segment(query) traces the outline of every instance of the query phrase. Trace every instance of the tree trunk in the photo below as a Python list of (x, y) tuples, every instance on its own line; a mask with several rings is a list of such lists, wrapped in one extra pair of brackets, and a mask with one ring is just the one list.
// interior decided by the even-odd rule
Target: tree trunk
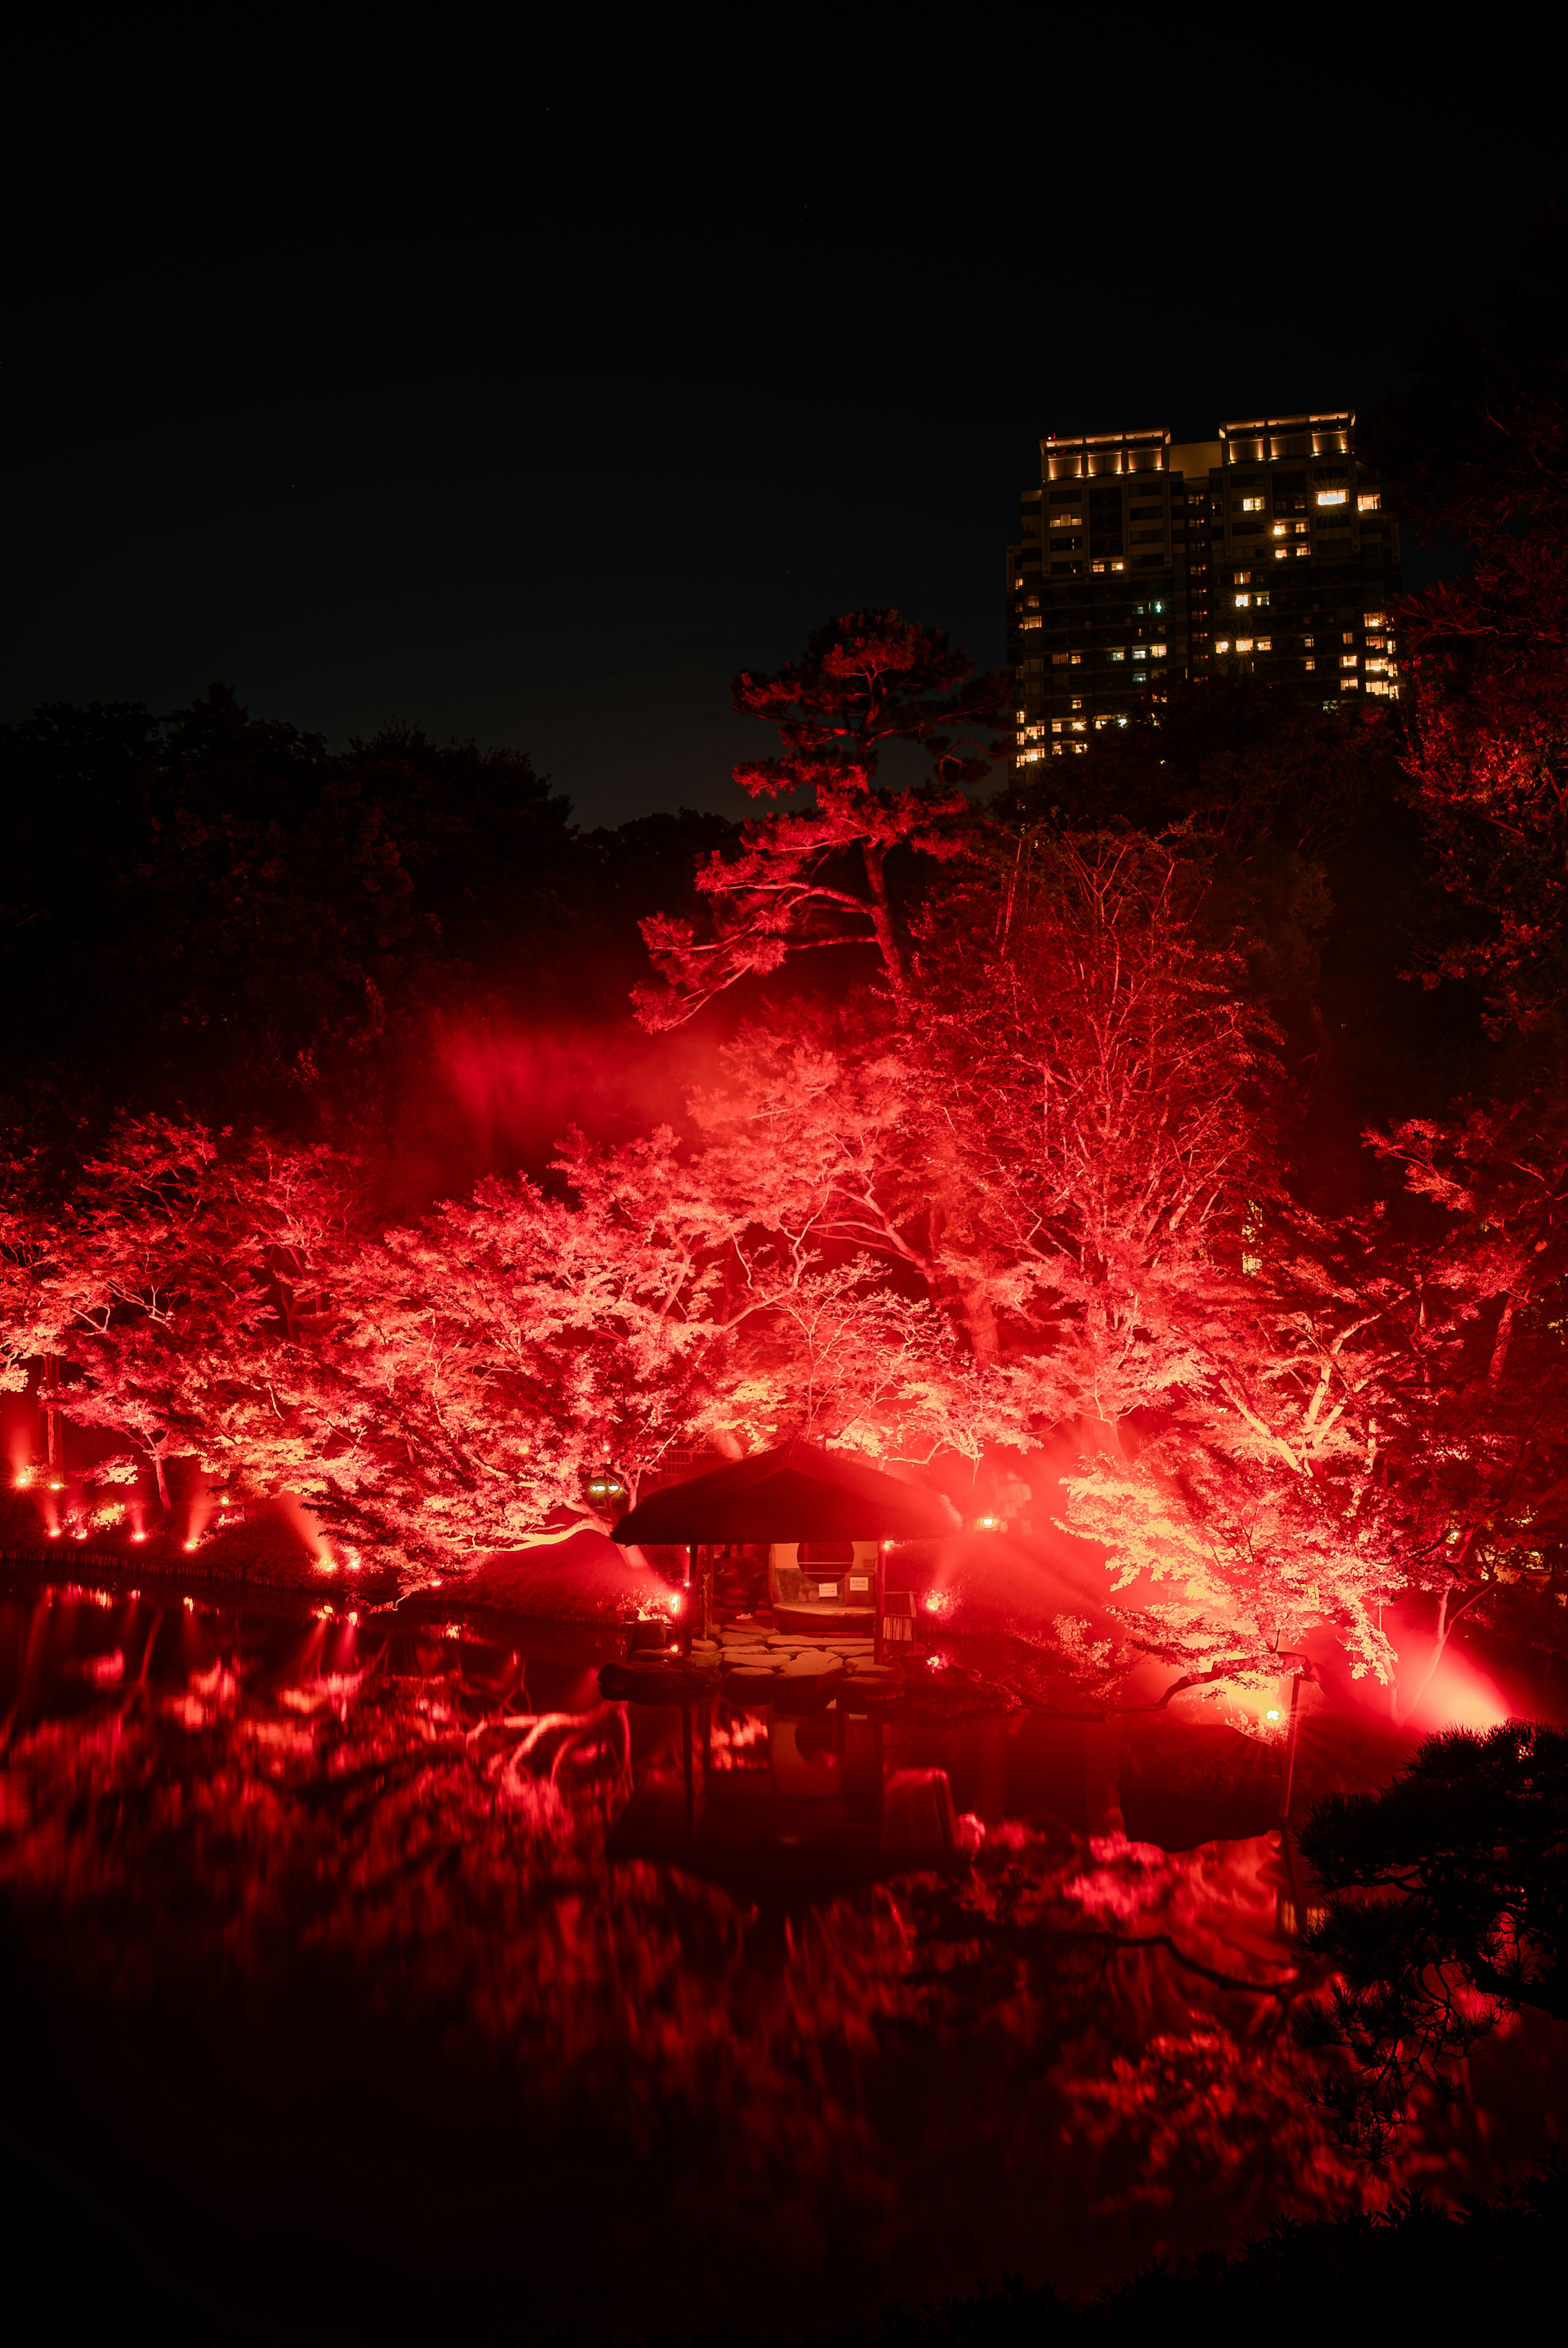
[(1409, 1719), (1432, 1680), (1460, 1616), (1480, 1593), (1479, 1590), (1473, 1591), (1454, 1611), (1451, 1619), (1449, 1614), (1449, 1603), (1452, 1591), (1451, 1587), (1443, 1591), (1439, 1604), (1435, 1646), (1427, 1666), (1409, 1700), (1401, 1704), (1398, 1702), (1397, 1690), (1393, 1716), (1401, 1726)]
[(888, 905), (883, 867), (885, 850), (868, 841), (861, 844), (870, 895), (869, 910), (873, 927), (900, 1015), (907, 1012), (907, 981)]

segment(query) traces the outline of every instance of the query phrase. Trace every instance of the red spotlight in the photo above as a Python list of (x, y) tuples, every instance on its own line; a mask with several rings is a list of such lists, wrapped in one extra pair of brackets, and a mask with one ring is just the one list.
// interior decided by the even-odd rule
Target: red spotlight
[(57, 1539), (61, 1537), (61, 1529), (57, 1526), (53, 1526), (48, 1529), (48, 1537), (52, 1539)]
[(183, 1545), (184, 1549), (187, 1552), (194, 1551), (198, 1545), (195, 1540), (187, 1540)]

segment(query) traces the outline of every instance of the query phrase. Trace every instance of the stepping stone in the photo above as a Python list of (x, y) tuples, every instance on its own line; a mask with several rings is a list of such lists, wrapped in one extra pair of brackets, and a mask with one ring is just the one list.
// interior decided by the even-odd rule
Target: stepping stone
[(777, 1687), (781, 1675), (770, 1670), (742, 1666), (725, 1672), (722, 1683), (722, 1692), (729, 1701), (743, 1704), (767, 1703)]
[(845, 1668), (839, 1658), (830, 1654), (803, 1653), (783, 1661), (776, 1676), (793, 1679), (825, 1679), (842, 1676)]

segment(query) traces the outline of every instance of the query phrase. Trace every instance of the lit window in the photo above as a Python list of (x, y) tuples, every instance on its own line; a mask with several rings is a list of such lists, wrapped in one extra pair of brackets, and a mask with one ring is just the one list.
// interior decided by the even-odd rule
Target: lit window
[(1068, 664), (1074, 656), (1066, 652), (1052, 653), (1052, 665), (1061, 665)]
[(1288, 524), (1282, 522), (1276, 522), (1273, 526), (1272, 534), (1277, 538), (1282, 538), (1287, 535), (1289, 528)]
[(1305, 669), (1309, 672), (1314, 670), (1316, 665), (1314, 657), (1308, 656), (1304, 663)]
[(1149, 657), (1156, 659), (1166, 656), (1168, 648), (1165, 644), (1161, 644), (1149, 646)]
[(1241, 609), (1250, 607), (1253, 599), (1249, 592), (1242, 592), (1235, 595), (1234, 602), (1235, 608)]
[(1290, 550), (1283, 545), (1275, 549), (1275, 559), (1279, 560), (1286, 560)]
[(1342, 633), (1342, 644), (1348, 645), (1354, 644), (1355, 639), (1354, 631), (1347, 630)]
[(1023, 617), (1019, 623), (1021, 630), (1039, 630), (1042, 625), (1042, 620), (1038, 616)]
[(1340, 668), (1355, 668), (1358, 664), (1358, 656), (1353, 653), (1340, 654)]
[(1305, 520), (1298, 520), (1294, 524), (1296, 534), (1299, 537), (1303, 537), (1308, 534), (1309, 524)]
[(1071, 702), (1071, 707), (1076, 711), (1083, 706), (1081, 697), (1074, 696)]
[(1240, 587), (1247, 585), (1250, 582), (1250, 571), (1239, 568), (1234, 574), (1234, 582), (1235, 586)]
[(1024, 722), (1028, 712), (1024, 709), (1020, 708), (1015, 711), (1015, 720), (1020, 723)]
[(1366, 640), (1368, 649), (1374, 649), (1380, 652), (1385, 649), (1385, 638), (1380, 634), (1368, 633)]
[(1121, 648), (1108, 648), (1107, 653), (1108, 659), (1113, 662), (1122, 662), (1126, 657), (1124, 650)]
[(1364, 615), (1364, 625), (1368, 629), (1382, 629), (1386, 624), (1386, 617), (1382, 612), (1367, 611)]
[(1375, 490), (1368, 493), (1362, 493), (1358, 496), (1358, 510), (1363, 512), (1378, 510), (1380, 507), (1380, 492)]
[(1265, 501), (1261, 496), (1242, 498), (1241, 504), (1242, 510), (1245, 512), (1263, 511)]
[(1366, 663), (1368, 674), (1386, 672), (1389, 664), (1385, 658), (1369, 656)]
[(1361, 681), (1358, 675), (1343, 675), (1338, 681), (1342, 689), (1359, 689)]
[(1330, 489), (1317, 491), (1316, 503), (1320, 507), (1328, 507), (1345, 504), (1348, 500), (1348, 491), (1343, 489)]
[(1215, 651), (1220, 654), (1227, 654), (1231, 648), (1229, 640), (1217, 640), (1215, 646)]
[(1070, 726), (1070, 730), (1075, 734), (1083, 734), (1086, 730), (1086, 726), (1084, 720), (1071, 720)]
[(1261, 636), (1255, 639), (1255, 649), (1260, 652), (1267, 652), (1272, 650), (1272, 636)]
[(1250, 653), (1253, 648), (1253, 639), (1236, 639), (1235, 644), (1235, 649), (1238, 654)]
[(1308, 634), (1304, 637), (1303, 641), (1305, 645), (1309, 648), (1313, 647), (1315, 644), (1315, 636)]
[(1062, 730), (1062, 721), (1054, 719), (1051, 723), (1051, 730), (1053, 735), (1060, 735)]

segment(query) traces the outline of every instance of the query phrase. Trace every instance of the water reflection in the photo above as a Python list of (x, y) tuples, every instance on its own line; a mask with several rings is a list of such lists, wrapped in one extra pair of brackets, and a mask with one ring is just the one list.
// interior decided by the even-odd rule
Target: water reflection
[[(1329, 2149), (1288, 2041), (1298, 1963), (1276, 1928), (1279, 1852), (1266, 1833), (1167, 1850), (1119, 1831), (1110, 1745), (1016, 1719), (886, 1732), (876, 1719), (600, 1703), (607, 1637), (410, 1612), (338, 1611), (13, 1580), (0, 1601), (0, 1880), (31, 1972), (141, 2034), (154, 2013), (202, 2041), (185, 2094), (202, 2130), (277, 2092), (302, 2034), (316, 2050), (285, 2121), (303, 2161), (324, 2125), (318, 2081), (359, 2047), (331, 2110), (337, 2168), (438, 2201), (480, 2081), (490, 2135), (468, 2180), (504, 2176), (512, 2205), (572, 2226), (584, 2268), (538, 2281), (534, 2302), (630, 2332), (767, 2318), (804, 2327), (894, 2296), (966, 2290), (1008, 2271), (1086, 2288), (1158, 2252), (1229, 2243), (1279, 2211), (1343, 2209), (1383, 2190)], [(1429, 2116), (1402, 2175), (1478, 2190), (1538, 2148), (1556, 2088), (1555, 2051), (1526, 2032), (1472, 2063), (1469, 2110)], [(958, 1864), (895, 1824), (913, 1786)], [(251, 2179), (261, 2209), (286, 2188), (289, 2165)], [(207, 2190), (196, 2161), (180, 2189)]]

